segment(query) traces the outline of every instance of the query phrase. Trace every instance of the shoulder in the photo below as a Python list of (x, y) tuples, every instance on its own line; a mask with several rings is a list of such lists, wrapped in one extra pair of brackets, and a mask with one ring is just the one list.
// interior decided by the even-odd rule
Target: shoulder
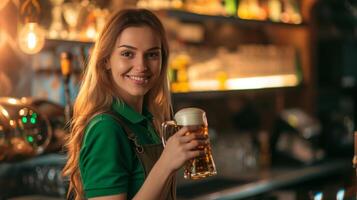
[(133, 154), (130, 140), (128, 139), (127, 135), (122, 127), (112, 116), (105, 114), (101, 114), (92, 118), (88, 124), (86, 128), (84, 133), (84, 137), (80, 151), (80, 159), (82, 164), (86, 162), (91, 159), (96, 159), (97, 157), (101, 160), (105, 159), (113, 161), (114, 158), (119, 158), (122, 160), (128, 160), (132, 159), (132, 154)]
[(91, 132), (94, 130), (98, 130), (105, 129), (106, 131), (109, 129), (123, 130), (123, 128), (121, 124), (112, 116), (108, 114), (103, 113), (95, 116), (91, 119), (85, 129), (85, 133)]
[(79, 167), (85, 193), (86, 193), (87, 197), (94, 197), (106, 195), (112, 195), (121, 193), (125, 193), (129, 190), (127, 184), (130, 177), (130, 172), (133, 167), (134, 155), (130, 142), (120, 124), (111, 116), (105, 114), (101, 114), (92, 118), (85, 129), (85, 134), (82, 146), (81, 146), (79, 158)]
[(127, 138), (127, 137), (123, 128), (113, 117), (107, 114), (98, 114), (90, 120), (88, 124), (85, 129), (84, 144), (93, 141), (113, 139), (122, 140), (123, 138)]
[(86, 128), (86, 131), (92, 127), (95, 126), (108, 126), (121, 127), (121, 126), (112, 116), (108, 114), (103, 113), (101, 114), (95, 115), (89, 122)]

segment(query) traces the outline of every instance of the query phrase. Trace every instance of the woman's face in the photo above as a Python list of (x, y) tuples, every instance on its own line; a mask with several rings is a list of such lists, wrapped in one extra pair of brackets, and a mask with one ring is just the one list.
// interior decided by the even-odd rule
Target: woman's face
[(161, 50), (161, 43), (159, 38), (151, 28), (147, 26), (141, 26), (137, 27), (129, 27), (123, 30), (123, 31), (118, 37), (112, 53), (111, 53), (109, 66), (106, 68), (110, 68), (116, 87), (118, 94), (125, 100), (143, 97), (156, 83), (160, 74), (162, 57)]

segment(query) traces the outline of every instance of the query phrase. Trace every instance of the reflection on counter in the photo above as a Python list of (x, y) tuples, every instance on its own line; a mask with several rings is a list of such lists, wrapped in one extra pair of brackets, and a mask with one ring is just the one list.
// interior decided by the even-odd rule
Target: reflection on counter
[(62, 177), (61, 172), (66, 160), (64, 155), (56, 154), (47, 154), (23, 161), (15, 162), (5, 162), (0, 165), (0, 199), (19, 199), (26, 198), (26, 196), (31, 196), (27, 199), (45, 199), (56, 198), (65, 199), (68, 186), (68, 180)]
[(311, 166), (297, 167), (292, 167), (276, 166), (269, 170), (261, 170), (249, 175), (255, 178), (245, 179), (243, 174), (235, 174), (228, 177), (218, 177), (204, 180), (199, 182), (187, 183), (181, 183), (178, 187), (178, 199), (181, 200), (266, 200), (288, 200), (293, 199), (306, 200), (315, 197), (319, 194), (324, 195), (324, 199), (332, 200), (343, 195), (345, 200), (354, 200), (356, 190), (344, 183), (352, 171), (347, 170), (350, 163), (346, 160), (342, 159), (336, 159)]

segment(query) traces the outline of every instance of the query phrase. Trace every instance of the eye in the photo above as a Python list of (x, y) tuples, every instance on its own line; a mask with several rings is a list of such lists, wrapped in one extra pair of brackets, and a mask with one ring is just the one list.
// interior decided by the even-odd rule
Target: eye
[(121, 56), (125, 57), (130, 58), (134, 56), (134, 53), (130, 51), (123, 51), (122, 53), (121, 51)]
[(147, 58), (150, 59), (156, 59), (160, 57), (160, 52), (158, 51), (156, 52), (150, 52), (146, 54)]

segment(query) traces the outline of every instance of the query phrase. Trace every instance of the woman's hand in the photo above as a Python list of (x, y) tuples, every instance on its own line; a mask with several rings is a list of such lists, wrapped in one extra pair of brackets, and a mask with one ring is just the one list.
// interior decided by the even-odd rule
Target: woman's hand
[(207, 137), (198, 131), (200, 127), (196, 126), (185, 126), (178, 131), (167, 140), (166, 145), (162, 154), (159, 160), (167, 170), (171, 173), (177, 170), (187, 161), (191, 159), (204, 154), (204, 150), (200, 147), (207, 145)]

